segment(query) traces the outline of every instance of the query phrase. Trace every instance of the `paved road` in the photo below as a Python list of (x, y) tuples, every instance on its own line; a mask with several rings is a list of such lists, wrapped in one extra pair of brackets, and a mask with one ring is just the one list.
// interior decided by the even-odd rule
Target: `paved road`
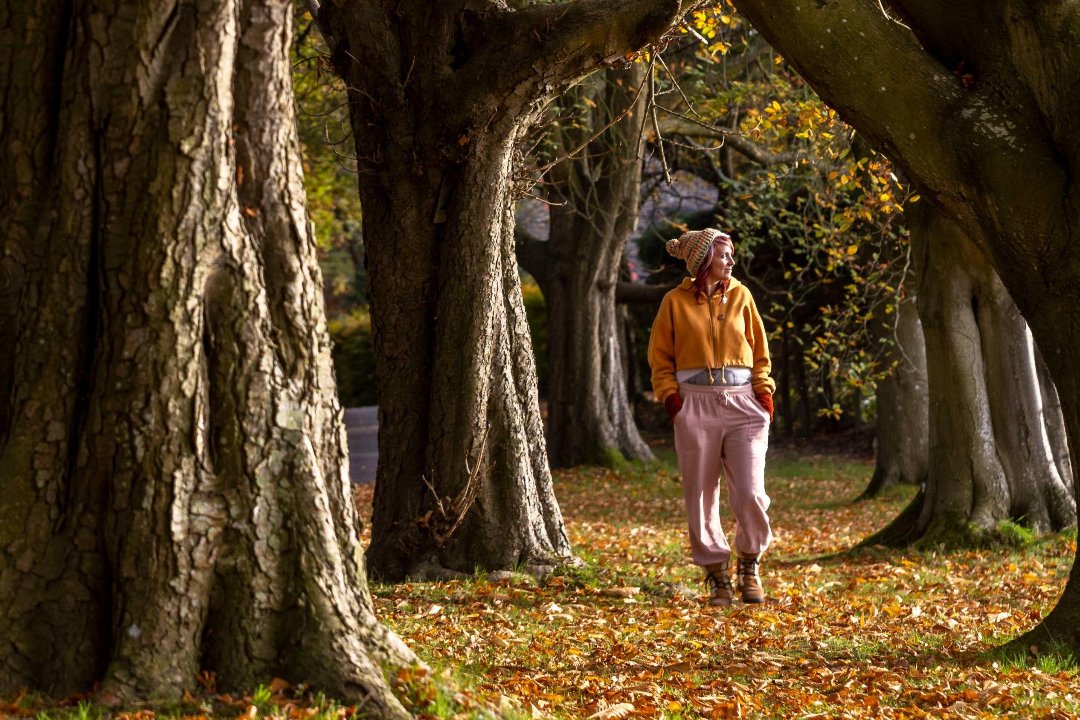
[(377, 463), (377, 437), (378, 433), (377, 406), (346, 408), (345, 413), (350, 465), (350, 476), (354, 484), (374, 483)]

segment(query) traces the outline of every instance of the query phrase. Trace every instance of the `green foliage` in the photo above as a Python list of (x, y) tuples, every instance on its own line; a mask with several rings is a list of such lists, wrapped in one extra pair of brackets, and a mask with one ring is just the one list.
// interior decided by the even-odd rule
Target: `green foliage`
[[(862, 415), (873, 411), (874, 384), (892, 369), (885, 359), (906, 263), (906, 235), (901, 208), (911, 194), (896, 177), (887, 159), (871, 151), (739, 15), (728, 0), (696, 13), (682, 32), (697, 37), (696, 53), (679, 53), (657, 77), (660, 104), (692, 123), (727, 129), (731, 142), (717, 132), (712, 138), (701, 132), (691, 146), (676, 135), (664, 143), (676, 163), (691, 153), (711, 155), (712, 161), (688, 160), (690, 167), (724, 170), (708, 180), (716, 184), (721, 195), (711, 223), (730, 231), (735, 239), (737, 273), (754, 292), (772, 340), (800, 360), (809, 371), (805, 389), (817, 414), (836, 420), (854, 408)], [(756, 150), (753, 158), (729, 148), (735, 140)], [(675, 219), (674, 230), (703, 226), (704, 222)], [(658, 252), (662, 243), (648, 242)], [(773, 371), (782, 372), (775, 358)]]
[(328, 316), (335, 317), (367, 302), (363, 285), (364, 271), (354, 260), (362, 256), (361, 212), (359, 200), (353, 142), (344, 84), (329, 66), (327, 49), (308, 12), (298, 9), (294, 19), (293, 68), (292, 78), (297, 112), (297, 124), (303, 159), (304, 182), (308, 211), (314, 225), (320, 253), (320, 263), (324, 277)]
[(1001, 520), (996, 527), (996, 534), (999, 540), (1004, 544), (1013, 547), (1020, 548), (1029, 547), (1036, 543), (1038, 538), (1034, 531), (1018, 523), (1011, 520)]
[(1036, 668), (1043, 673), (1077, 675), (1080, 670), (1080, 663), (1071, 647), (1061, 642), (1049, 642), (1042, 645), (1033, 644), (1022, 648), (1016, 643), (1009, 643), (995, 648), (984, 654), (985, 658), (1005, 667), (1021, 669)]
[(818, 377), (819, 412), (838, 419), (853, 396), (872, 394), (874, 383), (890, 369), (882, 363), (883, 344), (877, 342), (895, 316), (904, 263), (891, 261), (903, 257), (906, 234), (900, 218), (900, 199), (906, 195), (885, 159), (861, 148), (835, 114), (780, 64), (770, 87), (779, 99), (747, 109), (741, 125), (745, 133), (781, 153), (798, 147), (794, 161), (756, 174), (731, 205), (731, 226), (748, 241), (747, 253), (764, 255), (767, 268), (776, 270), (761, 277), (771, 290), (760, 304), (765, 317), (799, 347), (810, 371)]
[[(993, 549), (1009, 551), (1021, 551), (1040, 546), (1047, 541), (1047, 536), (1041, 535), (1023, 524), (1024, 518), (1000, 520), (995, 526), (987, 527), (967, 520), (963, 517), (938, 517), (915, 545), (922, 549), (936, 549), (940, 551), (975, 549)], [(1068, 540), (1068, 533), (1059, 533), (1060, 537)]]
[(50, 712), (40, 712), (35, 715), (35, 720), (99, 720), (110, 716), (104, 707), (95, 705), (85, 700), (80, 700), (75, 707), (60, 708)]
[(270, 714), (276, 707), (273, 702), (273, 694), (267, 685), (259, 684), (252, 693), (251, 705), (255, 707), (261, 714)]
[(880, 656), (889, 650), (888, 644), (879, 639), (867, 638), (856, 636), (833, 636), (824, 638), (821, 650), (822, 654), (832, 659), (841, 659), (850, 658), (860, 661), (867, 661)]
[(339, 400), (346, 407), (376, 405), (375, 362), (370, 315), (366, 308), (354, 310), (351, 314), (329, 321), (328, 328), (333, 344), (332, 356), (336, 374)]

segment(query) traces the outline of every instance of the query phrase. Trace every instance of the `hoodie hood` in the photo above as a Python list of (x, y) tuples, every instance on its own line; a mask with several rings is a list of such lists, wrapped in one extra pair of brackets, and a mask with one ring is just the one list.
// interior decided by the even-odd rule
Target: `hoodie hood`
[[(689, 292), (693, 292), (694, 290), (693, 284), (694, 278), (686, 277), (677, 288)], [(728, 281), (727, 292), (730, 292), (743, 284), (735, 278), (733, 277)]]

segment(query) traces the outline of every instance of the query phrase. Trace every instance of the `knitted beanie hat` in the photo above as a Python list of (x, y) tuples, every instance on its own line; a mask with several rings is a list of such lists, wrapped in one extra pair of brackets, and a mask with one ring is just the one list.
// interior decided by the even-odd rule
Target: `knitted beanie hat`
[(731, 243), (730, 237), (726, 234), (712, 228), (685, 232), (678, 238), (667, 241), (666, 249), (669, 254), (685, 261), (688, 270), (691, 275), (696, 277), (709, 249), (714, 241), (721, 238)]

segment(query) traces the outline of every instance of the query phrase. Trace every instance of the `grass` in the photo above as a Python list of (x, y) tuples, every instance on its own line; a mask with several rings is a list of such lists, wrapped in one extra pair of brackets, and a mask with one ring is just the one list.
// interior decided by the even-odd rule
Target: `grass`
[[(751, 717), (1079, 717), (1076, 661), (1067, 655), (1018, 656), (1007, 662), (990, 654), (996, 646), (1030, 628), (1056, 602), (1075, 552), (1075, 532), (974, 550), (849, 548), (896, 515), (910, 500), (914, 488), (892, 488), (877, 499), (853, 503), (868, 482), (873, 467), (866, 461), (774, 453), (767, 472), (776, 540), (762, 567), (770, 600), (762, 607), (709, 608), (703, 604), (699, 571), (689, 563), (678, 474), (669, 457), (653, 464), (632, 463), (617, 470), (595, 466), (556, 473), (556, 487), (571, 540), (583, 564), (537, 583), (473, 579), (440, 584), (379, 588), (376, 602), (385, 620), (428, 659), (452, 662), (475, 680), (477, 691), (506, 699), (523, 712), (558, 718), (582, 718), (624, 706), (627, 716), (666, 718)], [(420, 608), (399, 613), (395, 603), (420, 596), (443, 609), (433, 617)], [(451, 608), (443, 603), (450, 594), (471, 601)]]
[[(510, 718), (795, 718), (1080, 717), (1077, 659), (1066, 647), (1048, 647), (1026, 652), (999, 648), (1032, 627), (1055, 604), (1075, 554), (1076, 532), (1037, 537), (1006, 527), (1015, 540), (990, 548), (947, 550), (935, 547), (900, 551), (851, 547), (899, 513), (915, 491), (896, 487), (876, 499), (855, 503), (873, 469), (867, 461), (789, 454), (773, 450), (767, 472), (776, 540), (761, 568), (770, 601), (761, 606), (707, 607), (699, 570), (689, 562), (678, 473), (667, 453), (658, 462), (586, 467), (555, 473), (556, 489), (573, 546), (582, 564), (540, 579), (521, 573), (475, 573), (472, 577), (446, 582), (372, 586), (377, 612), (434, 670), (407, 669), (389, 678), (397, 693), (419, 718), (483, 717), (480, 702)], [(208, 705), (156, 710), (156, 717), (347, 717), (353, 711), (318, 695), (295, 700), (267, 683), (230, 706)], [(110, 717), (93, 706), (49, 708), (40, 720), (94, 720)], [(370, 494), (360, 493), (360, 512), (370, 513)]]

